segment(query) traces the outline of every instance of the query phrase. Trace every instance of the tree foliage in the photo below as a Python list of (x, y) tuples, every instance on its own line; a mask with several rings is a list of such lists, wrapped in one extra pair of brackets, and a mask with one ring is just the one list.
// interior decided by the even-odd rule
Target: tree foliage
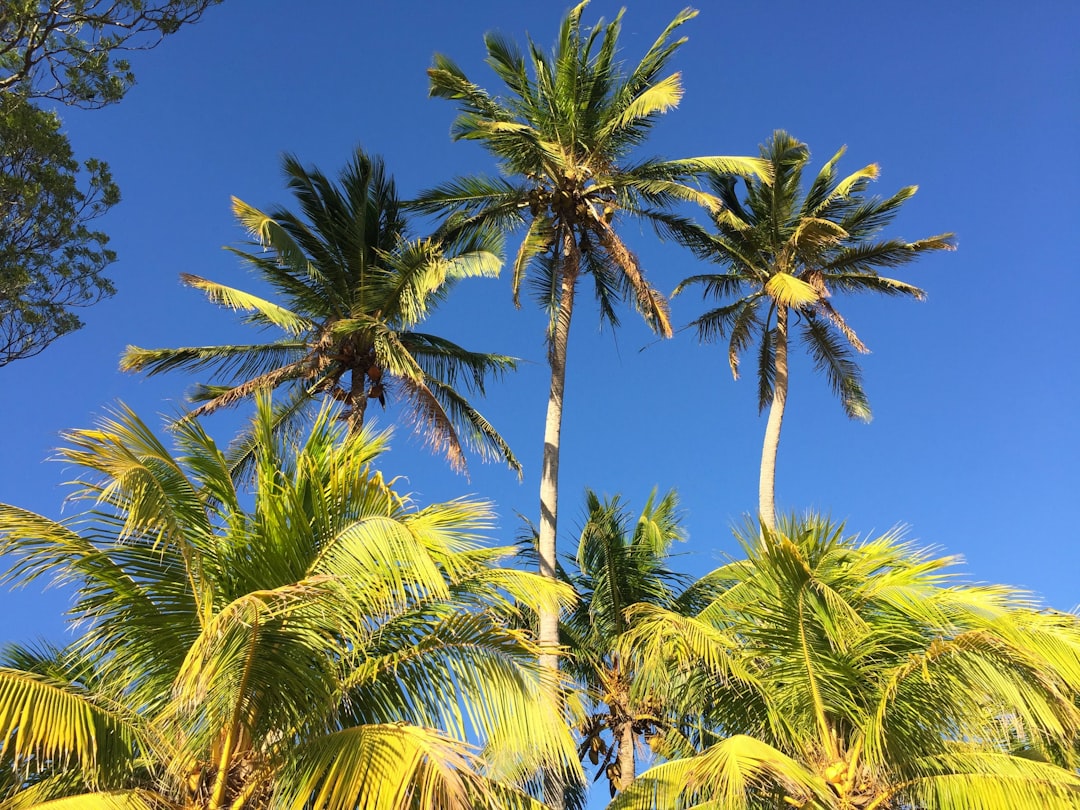
[(469, 351), (442, 337), (420, 331), (421, 325), (461, 279), (498, 274), (500, 240), (474, 238), (453, 251), (438, 240), (410, 238), (394, 182), (381, 160), (358, 149), (334, 182), (317, 169), (305, 169), (295, 157), (286, 156), (283, 163), (289, 186), (299, 205), (299, 214), (279, 206), (268, 214), (234, 198), (234, 211), (240, 224), (257, 240), (257, 252), (234, 252), (279, 295), (281, 304), (189, 274), (181, 277), (186, 284), (204, 291), (213, 303), (245, 313), (248, 324), (280, 330), (280, 339), (251, 345), (201, 346), (150, 350), (128, 346), (120, 367), (152, 374), (179, 369), (210, 371), (213, 385), (199, 385), (192, 398), (202, 402), (192, 415), (204, 414), (251, 398), (257, 391), (284, 388), (290, 395), (279, 411), (284, 429), (310, 405), (326, 396), (344, 402), (350, 429), (361, 429), (369, 400), (402, 403), (406, 421), (459, 472), (466, 468), (463, 447), (470, 447), (486, 458), (501, 458), (520, 474), (520, 465), (502, 437), (460, 391), (483, 394), (486, 379), (513, 369), (516, 361), (507, 356)]
[(74, 591), (72, 617), (82, 632), (69, 650), (9, 650), (0, 670), (0, 804), (27, 807), (65, 798), (59, 807), (286, 808), (405, 810), (527, 806), (532, 802), (521, 789), (539, 766), (574, 768), (573, 741), (555, 705), (555, 684), (536, 664), (536, 648), (507, 621), (518, 610), (557, 609), (570, 595), (569, 588), (499, 565), (514, 549), (490, 547), (482, 538), (492, 519), (488, 503), (466, 499), (416, 508), (372, 467), (387, 438), (367, 430), (348, 433), (325, 408), (309, 434), (294, 442), (274, 433), (274, 412), (265, 398), (258, 406), (255, 485), (250, 494), (236, 489), (227, 454), (193, 420), (176, 427), (173, 453), (132, 412), (122, 409), (93, 429), (69, 432), (62, 458), (78, 471), (75, 498), (90, 501), (91, 508), (60, 523), (12, 506), (0, 506), (0, 550), (13, 565), (5, 579), (23, 584), (39, 578), (67, 583)]
[(776, 532), (751, 524), (741, 540), (748, 555), (713, 572), (709, 578), (718, 595), (694, 617), (656, 606), (635, 607), (631, 646), (651, 670), (694, 674), (682, 680), (688, 735), (671, 734), (674, 749), (690, 747), (694, 753), (650, 769), (615, 801), (613, 810), (712, 807), (754, 810), (788, 807), (818, 810), (1069, 810), (1080, 801), (1076, 740), (1080, 725), (1080, 621), (1076, 615), (1044, 609), (1026, 594), (1004, 587), (965, 583), (950, 570), (957, 560), (913, 547), (894, 532), (861, 540), (826, 519), (811, 517), (783, 522)]
[(737, 177), (711, 171), (704, 174), (705, 181), (724, 206), (713, 211), (715, 234), (695, 226), (678, 228), (676, 235), (702, 259), (722, 265), (724, 272), (695, 275), (679, 283), (675, 295), (692, 286), (701, 287), (705, 299), (719, 299), (720, 305), (691, 322), (702, 342), (728, 341), (728, 362), (737, 379), (741, 357), (752, 345), (757, 344), (759, 410), (769, 408), (759, 481), (759, 511), (768, 528), (775, 527), (775, 463), (787, 396), (789, 334), (796, 329), (817, 370), (824, 375), (849, 417), (870, 420), (870, 408), (852, 352), (869, 351), (831, 301), (835, 293), (871, 293), (924, 299), (923, 290), (879, 272), (912, 263), (927, 252), (954, 249), (954, 234), (946, 233), (910, 242), (879, 236), (918, 189), (911, 185), (884, 199), (866, 194), (869, 184), (879, 176), (876, 163), (841, 178), (836, 169), (843, 147), (825, 164), (807, 189), (803, 188), (803, 171), (811, 159), (808, 147), (779, 129), (759, 151), (770, 167), (771, 182), (745, 177), (745, 199), (740, 199)]
[[(954, 234), (946, 233), (910, 242), (897, 238), (880, 238), (881, 231), (892, 223), (904, 203), (916, 194), (917, 186), (907, 186), (885, 199), (866, 193), (870, 183), (878, 178), (879, 167), (874, 163), (844, 177), (835, 170), (846, 148), (832, 155), (807, 189), (803, 187), (803, 172), (810, 160), (809, 147), (780, 130), (761, 149), (761, 158), (770, 164), (773, 183), (745, 177), (745, 197), (740, 199), (738, 179), (714, 172), (705, 173), (704, 180), (724, 205), (714, 220), (715, 234), (695, 229), (679, 231), (680, 238), (703, 260), (723, 266), (723, 272), (690, 276), (678, 285), (676, 293), (698, 286), (705, 298), (725, 302), (690, 322), (702, 342), (728, 341), (728, 362), (737, 379), (742, 355), (752, 344), (775, 346), (777, 313), (789, 312), (799, 323), (802, 341), (850, 418), (870, 419), (870, 409), (850, 350), (866, 353), (866, 347), (831, 302), (835, 294), (873, 293), (922, 300), (926, 293), (909, 283), (880, 275), (880, 271), (910, 264), (929, 252), (954, 249)], [(767, 408), (775, 394), (775, 349), (758, 351), (759, 410)]]
[(566, 651), (563, 667), (582, 692), (584, 713), (576, 729), (580, 735), (578, 754), (597, 768), (596, 778), (606, 776), (612, 795), (634, 781), (637, 768), (637, 750), (670, 727), (671, 691), (664, 684), (678, 679), (670, 669), (651, 673), (640, 673), (633, 658), (623, 648), (636, 606), (654, 605), (692, 616), (707, 603), (708, 585), (677, 573), (668, 568), (671, 544), (686, 539), (677, 493), (673, 490), (658, 497), (654, 490), (637, 516), (619, 496), (600, 498), (594, 491), (586, 490), (586, 515), (576, 553), (562, 574), (573, 585), (578, 598), (572, 610), (562, 619), (559, 636)]
[(85, 161), (85, 180), (79, 180), (80, 169), (56, 115), (42, 110), (16, 94), (0, 94), (0, 365), (37, 354), (55, 339), (83, 326), (74, 310), (93, 304), (115, 292), (112, 283), (101, 274), (116, 255), (106, 247), (108, 236), (90, 228), (90, 223), (118, 201), (119, 193), (106, 164), (96, 160)]
[(42, 0), (0, 0), (0, 91), (19, 94), (26, 98), (46, 99), (77, 107), (96, 108), (118, 101), (136, 80), (129, 62), (117, 53), (154, 48), (165, 36), (176, 32), (182, 25), (196, 22), (208, 8), (222, 0)]
[(83, 326), (75, 311), (114, 294), (113, 284), (101, 274), (115, 258), (105, 234), (91, 229), (91, 223), (120, 199), (106, 163), (97, 159), (84, 160), (85, 180), (79, 181), (80, 165), (55, 113), (41, 106), (42, 102), (92, 109), (119, 101), (135, 79), (128, 60), (117, 54), (152, 48), (183, 25), (197, 21), (216, 0), (0, 0), (0, 365), (37, 354), (56, 339)]

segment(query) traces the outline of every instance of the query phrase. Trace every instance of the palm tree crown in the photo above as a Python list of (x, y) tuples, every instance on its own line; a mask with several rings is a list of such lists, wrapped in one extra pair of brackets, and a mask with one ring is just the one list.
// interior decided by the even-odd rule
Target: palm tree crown
[(1043, 609), (1025, 594), (1005, 587), (964, 584), (948, 570), (957, 559), (937, 557), (904, 542), (896, 532), (860, 541), (829, 521), (813, 517), (785, 521), (777, 532), (751, 524), (741, 540), (747, 555), (709, 575), (718, 596), (693, 618), (657, 606), (636, 607), (630, 643), (650, 667), (695, 674), (684, 679), (686, 714), (696, 713), (703, 732), (697, 755), (655, 766), (619, 796), (612, 808), (691, 808), (855, 810), (1068, 810), (1080, 801), (1075, 743), (1080, 726), (1080, 622), (1076, 616)]
[(669, 725), (665, 690), (645, 687), (671, 680), (671, 672), (640, 674), (622, 647), (630, 629), (631, 612), (637, 605), (653, 605), (691, 616), (707, 604), (705, 585), (670, 570), (667, 565), (671, 544), (685, 539), (677, 495), (673, 490), (659, 497), (653, 492), (636, 518), (619, 496), (601, 499), (591, 489), (586, 491), (586, 520), (580, 534), (577, 552), (564, 577), (573, 586), (579, 599), (561, 624), (561, 640), (567, 652), (565, 671), (581, 686), (585, 699), (578, 756), (586, 757), (607, 777), (612, 794), (634, 781), (636, 769), (635, 751), (641, 739), (652, 739)]
[[(629, 160), (628, 155), (643, 142), (659, 115), (675, 107), (683, 94), (679, 73), (663, 75), (674, 52), (685, 40), (671, 38), (674, 31), (697, 14), (689, 8), (676, 16), (635, 67), (626, 72), (616, 58), (621, 18), (583, 30), (581, 2), (564, 17), (555, 46), (549, 54), (530, 40), (525, 52), (498, 33), (484, 37), (489, 63), (505, 87), (505, 95), (493, 96), (471, 81), (449, 58), (438, 54), (430, 71), (430, 94), (457, 102), (460, 112), (452, 127), (453, 138), (479, 141), (498, 160), (504, 178), (473, 177), (454, 180), (423, 194), (414, 204), (421, 212), (445, 214), (444, 232), (455, 236), (526, 229), (512, 267), (515, 303), (528, 270), (536, 296), (549, 315), (547, 338), (551, 373), (541, 478), (540, 567), (545, 576), (555, 577), (560, 442), (569, 331), (580, 277), (591, 276), (603, 321), (618, 324), (615, 305), (628, 296), (651, 327), (667, 337), (671, 332), (666, 298), (647, 282), (639, 262), (616, 231), (617, 223), (626, 218), (646, 219), (663, 230), (682, 222), (663, 209), (668, 203), (689, 200), (715, 206), (720, 202), (685, 182), (696, 172), (706, 169), (742, 173), (761, 170), (755, 159), (714, 157), (678, 160)], [(555, 650), (558, 636), (558, 617), (541, 615), (540, 642)]]
[(771, 168), (772, 183), (747, 178), (745, 200), (739, 200), (735, 177), (714, 172), (705, 174), (706, 181), (723, 204), (715, 216), (716, 234), (699, 229), (680, 229), (679, 238), (704, 259), (724, 265), (726, 272), (695, 275), (678, 284), (676, 295), (691, 286), (701, 286), (706, 298), (733, 299), (691, 321), (703, 343), (727, 339), (729, 365), (737, 378), (742, 353), (757, 343), (759, 409), (770, 408), (761, 468), (760, 512), (767, 526), (775, 526), (774, 490), (776, 453), (788, 389), (788, 341), (792, 318), (798, 324), (801, 340), (850, 417), (870, 420), (870, 409), (851, 350), (866, 352), (866, 347), (829, 300), (836, 293), (866, 293), (924, 298), (922, 289), (878, 274), (880, 269), (905, 265), (928, 251), (953, 249), (953, 233), (910, 242), (875, 237), (896, 216), (901, 205), (915, 194), (917, 186), (905, 187), (887, 199), (865, 196), (867, 185), (878, 176), (878, 167), (872, 164), (842, 179), (835, 173), (843, 148), (828, 161), (804, 193), (801, 180), (810, 156), (807, 146), (778, 130), (760, 152)]
[(449, 340), (416, 330), (460, 278), (498, 274), (498, 241), (476, 235), (451, 253), (438, 241), (409, 239), (394, 184), (378, 158), (371, 158), (358, 149), (336, 184), (317, 170), (306, 170), (293, 156), (284, 158), (284, 171), (301, 210), (299, 215), (282, 208), (266, 214), (234, 198), (236, 219), (271, 253), (233, 251), (281, 297), (282, 305), (195, 276), (184, 275), (183, 282), (205, 292), (212, 302), (247, 313), (247, 322), (284, 331), (283, 338), (268, 343), (147, 350), (128, 346), (120, 367), (154, 374), (175, 369), (210, 370), (227, 385), (198, 386), (192, 398), (204, 402), (192, 415), (207, 413), (249, 397), (256, 391), (283, 387), (290, 393), (279, 415), (285, 421), (323, 394), (345, 403), (348, 423), (354, 431), (362, 426), (368, 400), (399, 399), (409, 410), (407, 419), (433, 448), (444, 453), (455, 469), (465, 469), (464, 444), (489, 457), (501, 457), (520, 474), (520, 466), (502, 437), (457, 389), (458, 383), (482, 395), (486, 378), (514, 368), (512, 357), (467, 351)]
[(11, 506), (0, 506), (0, 550), (13, 564), (8, 581), (54, 578), (75, 587), (74, 616), (86, 631), (69, 651), (45, 654), (14, 650), (0, 666), (0, 736), (4, 765), (0, 801), (22, 807), (68, 797), (54, 806), (260, 810), (271, 808), (402, 810), (529, 804), (521, 790), (535, 769), (554, 762), (571, 769), (576, 762), (572, 741), (557, 710), (555, 683), (536, 664), (536, 647), (505, 626), (520, 607), (554, 609), (570, 589), (496, 564), (513, 550), (488, 547), (479, 538), (491, 519), (489, 504), (462, 500), (417, 509), (370, 466), (387, 441), (368, 429), (348, 433), (322, 409), (308, 437), (295, 444), (280, 437), (269, 401), (260, 397), (256, 415), (255, 485), (250, 496), (237, 490), (227, 457), (192, 419), (173, 428), (179, 452), (172, 455), (136, 416), (126, 410), (92, 430), (72, 431), (62, 457), (80, 471), (81, 496), (94, 501), (93, 510), (59, 523)]

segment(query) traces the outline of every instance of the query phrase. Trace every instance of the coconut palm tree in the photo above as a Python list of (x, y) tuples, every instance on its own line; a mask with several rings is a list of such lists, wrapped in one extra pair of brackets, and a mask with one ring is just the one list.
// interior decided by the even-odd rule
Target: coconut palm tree
[[(668, 203), (688, 200), (716, 207), (720, 202), (685, 182), (693, 173), (706, 169), (742, 173), (762, 170), (756, 159), (715, 157), (678, 160), (630, 159), (630, 153), (641, 144), (660, 115), (676, 106), (683, 92), (679, 73), (663, 74), (683, 39), (672, 40), (673, 32), (697, 13), (688, 9), (676, 16), (636, 66), (626, 72), (616, 57), (622, 13), (610, 23), (582, 29), (583, 2), (565, 16), (550, 55), (530, 40), (524, 54), (515, 43), (494, 32), (485, 36), (488, 61), (505, 87), (505, 95), (493, 96), (472, 81), (447, 56), (437, 55), (429, 72), (431, 95), (456, 102), (461, 111), (452, 128), (453, 138), (479, 141), (499, 162), (504, 178), (470, 177), (451, 181), (421, 195), (414, 205), (419, 211), (444, 214), (446, 234), (525, 231), (513, 265), (513, 297), (519, 305), (521, 287), (529, 270), (536, 296), (548, 314), (547, 345), (551, 376), (546, 417), (540, 491), (540, 571), (555, 577), (560, 443), (569, 334), (580, 279), (591, 276), (602, 320), (617, 326), (616, 304), (628, 297), (652, 329), (667, 337), (671, 332), (667, 301), (646, 279), (640, 263), (618, 233), (618, 224), (629, 219), (647, 220), (662, 230), (686, 224), (664, 209)], [(558, 616), (541, 615), (539, 636), (548, 666), (557, 666)]]
[(653, 605), (691, 616), (708, 603), (708, 582), (690, 583), (690, 578), (671, 571), (667, 566), (671, 544), (685, 539), (676, 491), (671, 491), (658, 498), (654, 490), (637, 518), (619, 496), (601, 499), (591, 489), (586, 491), (586, 519), (581, 531), (576, 555), (565, 571), (565, 580), (573, 585), (578, 597), (574, 607), (561, 624), (561, 641), (567, 652), (564, 669), (584, 693), (584, 712), (577, 729), (581, 737), (578, 752), (607, 777), (612, 795), (634, 781), (636, 769), (636, 748), (641, 740), (651, 740), (670, 726), (667, 689), (657, 688), (671, 677), (667, 670), (647, 678), (637, 671), (634, 660), (621, 646), (630, 628), (629, 612), (637, 605)]
[(651, 605), (634, 608), (630, 643), (652, 667), (697, 673), (684, 681), (686, 702), (706, 720), (697, 755), (652, 767), (614, 801), (613, 808), (690, 808), (858, 810), (1066, 810), (1080, 803), (1075, 744), (1080, 718), (1075, 702), (1080, 688), (1080, 619), (1042, 608), (1028, 595), (1005, 587), (968, 584), (949, 571), (957, 558), (939, 557), (906, 543), (894, 532), (862, 541), (825, 519), (786, 520), (776, 532), (751, 524), (741, 539), (747, 557), (720, 568), (711, 577), (720, 594), (694, 618)]
[(183, 283), (203, 291), (216, 304), (247, 313), (246, 322), (283, 331), (279, 340), (249, 344), (146, 350), (129, 345), (121, 360), (121, 369), (153, 374), (180, 369), (211, 372), (220, 385), (198, 386), (191, 398), (202, 403), (190, 415), (202, 415), (247, 399), (260, 390), (283, 388), (289, 391), (278, 416), (284, 424), (322, 395), (345, 403), (345, 417), (352, 431), (361, 429), (369, 400), (399, 400), (408, 410), (404, 419), (457, 470), (465, 470), (464, 444), (488, 457), (501, 457), (520, 474), (520, 465), (501, 436), (458, 390), (460, 382), (468, 391), (483, 394), (485, 379), (514, 368), (514, 359), (502, 355), (470, 352), (444, 338), (416, 330), (460, 278), (497, 275), (499, 241), (477, 235), (454, 252), (432, 239), (410, 239), (393, 181), (380, 161), (358, 149), (335, 183), (316, 169), (305, 169), (294, 156), (283, 158), (286, 180), (299, 205), (299, 215), (281, 207), (266, 214), (234, 198), (233, 209), (239, 223), (256, 238), (260, 252), (233, 251), (282, 299), (284, 305), (192, 275), (182, 275)]
[(9, 652), (0, 671), (0, 801), (4, 807), (205, 809), (318, 808), (405, 810), (528, 805), (532, 801), (519, 788), (539, 766), (575, 767), (574, 744), (557, 709), (557, 689), (529, 641), (505, 627), (519, 607), (554, 610), (570, 589), (497, 564), (513, 549), (490, 548), (480, 538), (492, 519), (488, 503), (462, 500), (416, 508), (371, 467), (387, 440), (368, 429), (349, 432), (323, 408), (309, 436), (296, 444), (278, 434), (269, 400), (260, 397), (256, 415), (255, 485), (251, 494), (237, 491), (229, 458), (191, 419), (174, 426), (177, 453), (170, 453), (134, 414), (124, 409), (94, 429), (70, 432), (60, 457), (80, 471), (76, 496), (91, 500), (91, 510), (59, 522), (10, 506), (0, 506), (0, 550), (13, 564), (6, 581), (24, 584), (45, 577), (74, 588), (72, 618), (84, 632), (69, 650)]
[(802, 187), (803, 171), (811, 158), (807, 146), (778, 130), (760, 152), (772, 169), (772, 183), (747, 178), (745, 200), (739, 200), (734, 177), (709, 171), (704, 179), (725, 205), (715, 219), (716, 233), (680, 228), (679, 238), (704, 259), (724, 265), (724, 272), (691, 276), (676, 288), (675, 295), (692, 286), (701, 286), (705, 298), (733, 299), (691, 321), (702, 343), (727, 339), (729, 365), (737, 379), (741, 355), (755, 342), (758, 347), (759, 410), (769, 409), (760, 469), (759, 510), (764, 526), (775, 528), (775, 466), (788, 389), (789, 331), (797, 325), (802, 342), (836, 394), (848, 417), (869, 420), (871, 412), (851, 350), (862, 353), (868, 350), (829, 299), (836, 293), (874, 293), (923, 299), (924, 291), (907, 283), (879, 275), (879, 270), (905, 265), (929, 251), (954, 249), (953, 233), (910, 242), (894, 238), (878, 239), (877, 234), (894, 219), (902, 204), (916, 193), (917, 187), (909, 185), (885, 200), (863, 193), (880, 172), (875, 163), (841, 179), (835, 168), (845, 149), (839, 150), (825, 165), (805, 192)]

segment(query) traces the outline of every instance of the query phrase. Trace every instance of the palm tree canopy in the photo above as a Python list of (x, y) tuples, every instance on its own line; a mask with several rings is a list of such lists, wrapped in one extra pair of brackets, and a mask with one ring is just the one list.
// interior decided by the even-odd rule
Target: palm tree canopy
[(247, 324), (281, 331), (280, 339), (254, 344), (148, 350), (128, 346), (120, 367), (154, 374), (173, 370), (210, 371), (215, 385), (199, 385), (191, 398), (204, 403), (192, 413), (196, 416), (249, 398), (257, 391), (284, 387), (288, 392), (279, 416), (284, 423), (322, 394), (345, 402), (350, 426), (361, 427), (368, 399), (397, 399), (408, 409), (405, 418), (433, 449), (446, 455), (454, 469), (465, 470), (464, 445), (489, 458), (502, 458), (520, 474), (521, 467), (503, 438), (468, 401), (462, 391), (483, 395), (485, 381), (514, 368), (514, 359), (501, 355), (468, 351), (444, 338), (417, 330), (460, 279), (498, 274), (501, 243), (491, 235), (477, 234), (451, 251), (434, 239), (410, 239), (394, 184), (381, 162), (358, 149), (335, 183), (316, 169), (305, 169), (295, 157), (285, 156), (283, 169), (299, 207), (299, 214), (280, 207), (267, 214), (235, 198), (232, 206), (238, 221), (255, 239), (260, 252), (233, 251), (278, 297), (278, 303), (189, 274), (181, 276), (183, 283), (203, 291), (213, 303), (244, 313)]
[(84, 633), (68, 651), (9, 650), (0, 667), (1, 802), (20, 807), (60, 799), (79, 807), (269, 808), (470, 808), (489, 802), (522, 807), (532, 802), (521, 789), (538, 767), (577, 768), (573, 742), (556, 707), (557, 684), (536, 664), (536, 647), (506, 626), (518, 610), (560, 609), (571, 596), (569, 588), (498, 564), (514, 550), (484, 543), (492, 512), (484, 501), (460, 500), (417, 508), (371, 466), (387, 441), (369, 428), (347, 434), (324, 407), (309, 434), (296, 443), (276, 433), (273, 407), (261, 397), (256, 412), (255, 484), (252, 493), (238, 491), (227, 456), (192, 419), (175, 426), (175, 455), (131, 412), (123, 409), (94, 429), (70, 432), (60, 457), (78, 470), (76, 498), (92, 501), (91, 509), (59, 523), (12, 506), (0, 506), (0, 551), (13, 563), (4, 580), (24, 584), (43, 577), (74, 588), (72, 616)]
[(739, 199), (737, 179), (711, 170), (703, 178), (724, 206), (714, 218), (715, 233), (699, 229), (680, 229), (678, 237), (702, 258), (723, 265), (724, 272), (691, 276), (678, 285), (675, 295), (692, 286), (701, 287), (704, 297), (725, 302), (691, 322), (702, 342), (727, 341), (730, 368), (737, 379), (742, 355), (751, 345), (758, 344), (759, 408), (767, 407), (774, 397), (777, 310), (793, 313), (799, 321), (802, 342), (850, 417), (869, 420), (870, 409), (851, 350), (864, 353), (867, 349), (830, 300), (835, 293), (874, 293), (923, 299), (924, 291), (908, 283), (880, 275), (878, 271), (906, 265), (928, 251), (954, 249), (954, 235), (948, 233), (911, 242), (878, 236), (918, 188), (911, 185), (884, 199), (864, 193), (879, 173), (878, 165), (870, 165), (844, 177), (835, 169), (845, 150), (839, 150), (818, 173), (807, 190), (803, 188), (803, 172), (811, 158), (807, 146), (780, 130), (760, 149), (774, 179), (769, 183), (753, 178), (745, 179), (745, 199)]
[(685, 680), (685, 704), (708, 730), (696, 755), (652, 768), (616, 800), (613, 808), (776, 807), (945, 810), (1076, 807), (1080, 797), (1075, 742), (1080, 725), (1080, 621), (1075, 615), (1045, 610), (1026, 594), (1006, 587), (966, 584), (949, 570), (957, 558), (939, 557), (906, 543), (895, 532), (861, 541), (824, 518), (784, 521), (777, 532), (751, 525), (742, 542), (748, 556), (718, 569), (711, 577), (720, 594), (693, 618), (653, 605), (637, 607), (630, 643), (649, 666), (696, 674)]
[(512, 269), (515, 303), (528, 268), (535, 270), (533, 284), (538, 300), (550, 311), (553, 324), (561, 300), (560, 283), (564, 275), (591, 274), (603, 320), (617, 326), (616, 301), (628, 296), (652, 328), (667, 336), (671, 331), (666, 299), (647, 282), (636, 257), (625, 245), (614, 227), (622, 217), (645, 218), (663, 231), (680, 220), (663, 209), (671, 203), (689, 201), (716, 207), (720, 201), (687, 182), (695, 173), (708, 169), (720, 172), (750, 173), (765, 171), (760, 161), (751, 158), (707, 157), (678, 160), (627, 160), (631, 152), (642, 143), (659, 116), (677, 106), (683, 92), (679, 73), (664, 74), (670, 59), (686, 38), (672, 39), (674, 32), (697, 13), (689, 8), (678, 14), (632, 70), (624, 71), (616, 55), (622, 15), (585, 30), (580, 21), (586, 3), (579, 4), (564, 17), (554, 48), (548, 54), (530, 39), (525, 50), (496, 32), (485, 36), (488, 61), (505, 88), (505, 95), (492, 95), (470, 80), (454, 62), (439, 53), (429, 71), (431, 95), (455, 101), (461, 110), (452, 127), (453, 138), (479, 141), (497, 160), (505, 178), (472, 177), (453, 180), (422, 194), (413, 205), (420, 211), (445, 215), (447, 233), (504, 232), (527, 226)]
[(682, 526), (677, 493), (670, 491), (659, 497), (654, 490), (638, 516), (634, 516), (620, 496), (602, 498), (588, 488), (585, 494), (586, 518), (581, 530), (576, 554), (568, 566), (567, 581), (574, 586), (578, 599), (574, 609), (564, 620), (564, 628), (571, 638), (577, 659), (590, 659), (589, 665), (600, 664), (615, 652), (618, 640), (628, 629), (626, 611), (631, 605), (645, 603), (672, 607), (687, 583), (687, 578), (670, 570), (666, 565), (671, 544), (686, 539)]
[(625, 647), (635, 606), (650, 605), (693, 616), (708, 603), (709, 585), (672, 571), (668, 566), (671, 545), (686, 539), (677, 493), (673, 490), (661, 495), (653, 491), (637, 516), (620, 496), (600, 498), (593, 490), (585, 490), (585, 520), (580, 532), (577, 552), (562, 569), (562, 579), (572, 585), (578, 597), (574, 607), (561, 621), (561, 640), (566, 651), (564, 669), (583, 693), (582, 714), (576, 726), (581, 739), (577, 753), (597, 767), (597, 776), (606, 775), (613, 792), (633, 779), (634, 750), (642, 739), (650, 740), (672, 724), (668, 687), (674, 679), (666, 666), (662, 672), (639, 672)]

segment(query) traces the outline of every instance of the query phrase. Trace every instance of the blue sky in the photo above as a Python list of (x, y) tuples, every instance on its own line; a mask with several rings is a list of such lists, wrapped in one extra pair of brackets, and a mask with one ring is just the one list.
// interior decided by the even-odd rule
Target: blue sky
[[(911, 539), (965, 556), (970, 578), (1026, 586), (1060, 609), (1076, 607), (1080, 536), (1066, 514), (1078, 500), (1080, 370), (1072, 343), (1080, 280), (1074, 246), (1080, 177), (1074, 153), (1080, 122), (1080, 7), (1071, 2), (869, 3), (704, 3), (672, 65), (683, 73), (686, 93), (680, 108), (661, 119), (646, 150), (661, 155), (751, 154), (778, 127), (809, 143), (816, 168), (844, 143), (850, 147), (841, 169), (881, 163), (878, 193), (920, 185), (890, 233), (908, 240), (954, 230), (960, 248), (903, 269), (901, 277), (929, 290), (927, 303), (864, 299), (835, 300), (872, 351), (861, 363), (875, 416), (872, 425), (850, 422), (808, 362), (796, 360), (778, 466), (778, 503), (782, 510), (824, 510), (861, 534), (907, 523)], [(1, 369), (0, 500), (57, 517), (71, 470), (46, 461), (64, 429), (87, 426), (113, 402), (121, 399), (149, 420), (174, 411), (192, 379), (180, 375), (145, 380), (116, 370), (123, 346), (163, 347), (250, 339), (234, 319), (177, 282), (188, 271), (234, 286), (252, 286), (234, 257), (220, 249), (244, 238), (228, 211), (230, 194), (262, 208), (289, 201), (278, 166), (285, 150), (333, 175), (357, 145), (384, 156), (405, 197), (452, 176), (495, 169), (479, 147), (449, 141), (452, 104), (427, 98), (426, 68), (436, 50), (449, 54), (480, 84), (498, 89), (483, 60), (482, 34), (491, 28), (549, 45), (566, 6), (560, 2), (296, 2), (228, 0), (197, 25), (133, 60), (140, 82), (120, 105), (96, 112), (62, 112), (77, 154), (109, 161), (125, 198), (102, 222), (121, 258), (111, 271), (120, 293), (86, 313), (87, 327), (37, 356)], [(628, 309), (619, 333), (599, 332), (596, 309), (583, 304), (574, 317), (563, 442), (561, 548), (571, 550), (585, 485), (641, 505), (652, 487), (680, 490), (691, 535), (676, 568), (701, 573), (736, 552), (729, 528), (754, 509), (762, 431), (752, 378), (733, 383), (721, 348), (698, 346), (688, 332), (660, 344)], [(514, 311), (507, 278), (462, 284), (429, 328), (467, 346), (522, 357), (521, 371), (491, 389), (481, 408), (509, 440), (527, 469), (523, 484), (500, 466), (472, 464), (470, 480), (455, 475), (401, 429), (383, 466), (423, 503), (473, 493), (495, 500), (501, 520), (494, 539), (510, 542), (519, 527), (517, 512), (536, 519), (538, 475), (547, 384), (542, 318), (533, 306)], [(60, 639), (65, 594), (36, 587), (0, 594), (1, 640)], [(657, 287), (665, 291), (703, 268), (687, 253), (630, 223), (623, 231)], [(621, 41), (627, 61), (635, 61), (681, 5), (659, 0), (629, 5)], [(695, 294), (674, 302), (674, 321), (683, 325), (703, 309)], [(594, 0), (585, 21), (614, 16), (619, 5)], [(234, 423), (228, 417), (211, 422), (225, 442)]]

